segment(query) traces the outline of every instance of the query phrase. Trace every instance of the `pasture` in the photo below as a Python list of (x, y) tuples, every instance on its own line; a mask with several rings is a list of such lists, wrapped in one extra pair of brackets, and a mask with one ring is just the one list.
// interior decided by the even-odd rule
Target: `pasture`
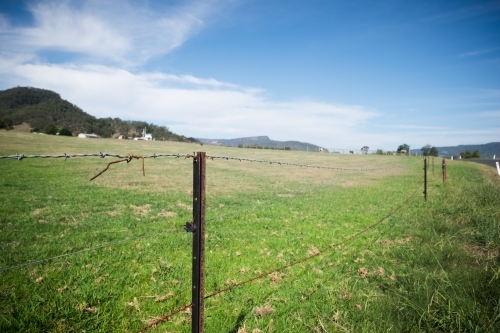
[[(500, 182), (494, 168), (448, 160), (448, 183), (442, 184), (440, 159), (435, 159), (435, 171), (429, 170), (428, 201), (424, 202), (422, 193), (423, 169), (422, 158), (372, 155), (347, 155), (219, 147), (169, 142), (148, 142), (35, 135), (21, 131), (0, 131), (0, 155), (107, 153), (136, 155), (205, 152), (209, 155), (239, 157), (343, 168), (384, 168), (365, 172), (306, 168), (273, 164), (218, 160), (207, 160), (207, 171), (205, 291), (206, 295), (325, 250), (318, 256), (206, 299), (205, 304), (205, 332), (500, 332), (499, 250), (500, 246)], [(88, 180), (103, 169), (113, 158), (86, 157), (63, 159), (0, 159), (0, 332), (136, 332), (153, 321), (191, 302), (191, 234), (184, 232), (183, 225), (192, 219), (192, 159), (166, 157), (145, 160), (145, 177), (139, 160), (111, 165), (108, 171), (92, 181)], [(149, 330), (160, 332), (191, 332), (189, 308)], [(349, 238), (372, 226), (353, 239)]]

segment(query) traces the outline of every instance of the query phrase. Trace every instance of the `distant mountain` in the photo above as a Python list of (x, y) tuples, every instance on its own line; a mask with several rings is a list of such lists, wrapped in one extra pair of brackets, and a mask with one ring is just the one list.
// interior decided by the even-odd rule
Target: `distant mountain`
[(268, 136), (256, 136), (252, 137), (247, 137), (231, 139), (203, 139), (199, 138), (198, 141), (207, 144), (224, 146), (252, 148), (268, 148), (279, 149), (311, 151), (319, 151), (321, 147), (313, 144), (303, 142), (295, 141), (278, 141), (270, 139)]
[(0, 127), (10, 127), (24, 123), (28, 123), (32, 129), (43, 131), (48, 124), (52, 123), (60, 129), (65, 128), (74, 134), (83, 133), (93, 133), (103, 137), (116, 137), (120, 135), (129, 136), (141, 136), (143, 128), (147, 127), (147, 132), (152, 134), (153, 139), (186, 142), (195, 142), (195, 139), (173, 133), (166, 126), (160, 126), (141, 121), (129, 121), (118, 118), (97, 118), (85, 112), (77, 106), (61, 98), (59, 94), (49, 90), (30, 87), (17, 87), (0, 91), (0, 123)]
[[(496, 157), (500, 157), (500, 142), (493, 142), (491, 143), (475, 145), (464, 145), (441, 147), (436, 147), (440, 156), (445, 157), (455, 156), (456, 157), (460, 156), (461, 151), (462, 152), (468, 151), (472, 152), (478, 150), (482, 158), (490, 158), (496, 155)], [(422, 153), (420, 149), (412, 149), (411, 152), (420, 154)]]

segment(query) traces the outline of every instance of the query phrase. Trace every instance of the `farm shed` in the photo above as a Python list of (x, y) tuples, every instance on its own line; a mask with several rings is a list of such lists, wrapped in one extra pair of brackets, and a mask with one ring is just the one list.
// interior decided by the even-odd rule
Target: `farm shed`
[(91, 134), (81, 133), (78, 135), (78, 138), (99, 138), (99, 136), (95, 134)]

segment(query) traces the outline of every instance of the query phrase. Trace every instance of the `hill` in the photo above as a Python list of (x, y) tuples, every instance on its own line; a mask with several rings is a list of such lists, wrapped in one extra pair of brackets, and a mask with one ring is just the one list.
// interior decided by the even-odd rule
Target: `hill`
[(195, 139), (173, 133), (166, 126), (160, 126), (141, 121), (122, 120), (118, 118), (97, 118), (85, 112), (77, 106), (61, 98), (59, 94), (49, 90), (30, 87), (18, 87), (0, 91), (0, 128), (10, 128), (14, 125), (25, 123), (29, 124), (31, 128), (43, 130), (48, 124), (52, 123), (60, 129), (65, 128), (74, 134), (83, 133), (94, 133), (102, 137), (116, 137), (120, 135), (135, 137), (140, 134), (145, 126), (155, 139), (185, 142), (195, 142)]
[[(468, 151), (472, 152), (478, 150), (481, 157), (486, 158), (491, 158), (495, 155), (500, 158), (500, 142), (491, 142), (491, 143), (475, 145), (460, 145), (456, 146), (436, 147), (440, 156), (444, 157), (448, 157), (452, 156), (456, 157), (460, 156), (461, 151), (462, 152)], [(411, 152), (421, 154), (421, 149), (412, 149)]]
[(268, 136), (256, 136), (252, 137), (247, 137), (231, 139), (202, 139), (200, 138), (197, 140), (205, 144), (246, 148), (259, 148), (276, 149), (299, 150), (319, 151), (321, 147), (313, 144), (303, 142), (295, 141), (278, 141), (270, 139)]

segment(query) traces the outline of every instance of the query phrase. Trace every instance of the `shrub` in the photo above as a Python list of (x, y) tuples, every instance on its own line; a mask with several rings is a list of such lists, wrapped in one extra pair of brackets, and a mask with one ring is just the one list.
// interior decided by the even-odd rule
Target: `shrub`
[(59, 131), (59, 135), (66, 136), (72, 136), (72, 132), (68, 129), (67, 128), (63, 128)]
[(56, 135), (58, 131), (57, 127), (52, 123), (50, 123), (45, 126), (44, 131), (45, 134)]

